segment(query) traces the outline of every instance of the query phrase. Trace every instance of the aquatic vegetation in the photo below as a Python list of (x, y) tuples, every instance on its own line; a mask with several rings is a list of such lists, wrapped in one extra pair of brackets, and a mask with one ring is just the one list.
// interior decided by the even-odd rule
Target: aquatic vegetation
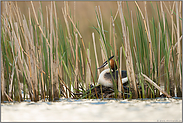
[[(111, 18), (107, 20), (102, 19), (102, 11), (98, 5), (95, 10), (97, 26), (92, 27), (93, 31), (91, 35), (93, 45), (86, 46), (87, 39), (80, 32), (81, 23), (74, 21), (75, 14), (71, 13), (68, 2), (63, 2), (64, 5), (59, 14), (62, 14), (63, 18), (58, 18), (58, 10), (56, 2), (50, 2), (50, 4), (46, 9), (46, 14), (43, 14), (42, 2), (39, 2), (39, 8), (35, 10), (34, 2), (30, 1), (31, 8), (28, 8), (28, 15), (23, 15), (16, 2), (7, 2), (3, 1), (1, 5), (5, 8), (2, 12), (1, 19), (2, 24), (1, 29), (1, 97), (1, 101), (22, 101), (29, 98), (33, 101), (46, 100), (53, 101), (58, 100), (62, 97), (69, 98), (86, 98), (86, 99), (107, 97), (124, 99), (127, 98), (151, 98), (160, 97), (160, 91), (167, 97), (182, 97), (182, 52), (181, 48), (182, 34), (182, 23), (181, 2), (176, 1), (170, 3), (166, 3), (162, 1), (153, 3), (151, 2), (142, 2), (144, 6), (140, 7), (138, 2), (131, 2), (135, 7), (135, 13), (132, 12), (128, 2), (117, 2), (117, 10), (114, 16), (111, 11)], [(126, 91), (122, 84), (120, 76), (118, 82), (118, 86), (114, 85), (117, 81), (113, 79), (114, 88), (110, 92), (104, 87), (98, 85), (97, 80), (101, 71), (96, 68), (113, 55), (119, 71), (126, 70), (128, 74), (128, 83)], [(124, 6), (127, 6), (127, 11), (124, 11)], [(163, 82), (164, 88), (160, 88)], [(103, 94), (103, 91), (106, 91), (107, 95)], [(109, 30), (106, 27), (107, 22), (108, 24)], [(93, 50), (94, 57), (91, 56)], [(149, 11), (150, 7), (153, 11)], [(117, 74), (121, 75), (121, 71)]]

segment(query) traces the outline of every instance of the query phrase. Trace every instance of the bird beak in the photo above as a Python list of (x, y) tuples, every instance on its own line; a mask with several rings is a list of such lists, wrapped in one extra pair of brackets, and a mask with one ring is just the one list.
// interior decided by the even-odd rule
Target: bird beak
[(96, 69), (100, 69), (106, 66), (107, 64), (108, 66), (108, 61), (110, 61), (114, 56), (115, 55), (112, 56), (106, 61), (98, 68)]

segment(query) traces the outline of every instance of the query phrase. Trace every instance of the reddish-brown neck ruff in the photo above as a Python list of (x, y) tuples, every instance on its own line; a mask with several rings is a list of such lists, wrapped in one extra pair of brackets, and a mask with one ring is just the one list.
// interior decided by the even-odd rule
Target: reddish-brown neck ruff
[(110, 65), (112, 70), (115, 71), (117, 68), (115, 61), (112, 59), (110, 61)]

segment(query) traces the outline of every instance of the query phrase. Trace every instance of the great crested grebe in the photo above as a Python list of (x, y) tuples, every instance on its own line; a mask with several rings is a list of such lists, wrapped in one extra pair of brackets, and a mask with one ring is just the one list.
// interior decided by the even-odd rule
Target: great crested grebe
[[(104, 64), (97, 69), (100, 69), (104, 67), (108, 66), (108, 61), (109, 61), (111, 68), (111, 73), (110, 74), (110, 68), (103, 70), (100, 74), (98, 79), (98, 83), (104, 86), (111, 87), (113, 87), (113, 82), (112, 78), (113, 75), (114, 81), (117, 77), (117, 84), (118, 82), (118, 72), (117, 67), (114, 60), (112, 59), (114, 56), (110, 57), (109, 59), (103, 63)], [(128, 82), (127, 71), (122, 70), (121, 73), (122, 82), (123, 84), (127, 82), (127, 80)], [(112, 72), (112, 77), (111, 74)]]

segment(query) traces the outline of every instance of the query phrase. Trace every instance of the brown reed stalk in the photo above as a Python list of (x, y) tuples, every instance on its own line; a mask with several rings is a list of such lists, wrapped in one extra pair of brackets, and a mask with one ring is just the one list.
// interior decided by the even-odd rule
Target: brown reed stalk
[[(44, 71), (43, 73), (43, 67), (42, 58), (43, 58), (41, 53), (43, 52), (40, 44), (38, 51), (39, 57), (39, 63), (40, 69), (39, 67), (40, 70), (41, 78), (40, 82), (41, 80), (40, 84), (42, 84), (42, 90), (41, 88), (42, 91), (42, 95), (41, 93), (42, 97), (42, 98), (45, 102), (45, 87), (43, 75)], [(40, 25), (43, 30), (43, 18), (44, 17), (40, 16)], [(40, 15), (42, 15), (41, 10), (42, 12), (41, 8), (41, 4), (39, 1), (40, 9), (39, 8)], [(40, 41), (42, 45), (43, 43), (43, 38), (44, 37), (40, 36)], [(35, 30), (37, 30), (36, 26), (35, 25)]]
[[(119, 90), (118, 94), (118, 98), (121, 98), (122, 96), (120, 92), (121, 92), (121, 89), (123, 85), (121, 83), (121, 79), (122, 78), (118, 77), (118, 92)], [(122, 47), (120, 47), (120, 66), (118, 71), (121, 73), (122, 67)], [(119, 75), (121, 75), (120, 73)], [(123, 93), (124, 93), (124, 92), (123, 91)]]
[(132, 98), (138, 98), (138, 96), (136, 84), (135, 75), (133, 67), (133, 63), (132, 58), (130, 45), (128, 32), (128, 28), (126, 28), (126, 26), (124, 18), (122, 9), (121, 2), (118, 2), (118, 7), (121, 23), (122, 25), (122, 29), (124, 41), (124, 45), (126, 57), (126, 65), (128, 76), (129, 81), (131, 90), (132, 90)]
[[(12, 71), (11, 69), (12, 73), (9, 79), (10, 81), (9, 90), (9, 94), (8, 94), (12, 99), (12, 93), (13, 85), (14, 71), (14, 67), (12, 67)], [(16, 63), (15, 58), (14, 60), (15, 65)], [(13, 53), (13, 52), (12, 51), (12, 53)]]
[(161, 89), (158, 85), (145, 75), (146, 74), (141, 73), (142, 76), (151, 84), (155, 87), (161, 92), (169, 98), (171, 98), (171, 96), (167, 93), (165, 93), (167, 92), (162, 90), (164, 89)]
[[(9, 77), (10, 82), (8, 95), (12, 98), (12, 94), (13, 84), (14, 70), (14, 68), (13, 66), (11, 72), (12, 70), (12, 72), (10, 76)], [(10, 6), (9, 16), (11, 25), (13, 26), (12, 22), (13, 19), (12, 14), (11, 7), (11, 3), (10, 1), (9, 8)], [(11, 34), (10, 40), (13, 40), (13, 38)], [(14, 30), (13, 33), (15, 36)], [(14, 29), (13, 27), (11, 28)], [(12, 51), (12, 53), (13, 53), (13, 52)], [(15, 60), (14, 61), (15, 63)]]
[[(45, 30), (45, 33), (47, 31), (47, 39), (51, 38), (50, 37), (49, 33), (50, 34), (49, 18), (49, 10), (47, 6), (46, 7), (46, 12), (47, 18), (46, 16), (47, 20), (46, 22), (47, 26)], [(46, 50), (48, 58), (47, 63), (48, 61), (48, 65), (50, 65), (50, 58), (49, 60), (50, 56), (49, 49), (50, 45), (49, 47), (47, 42), (45, 45), (46, 45)], [(48, 75), (49, 81), (48, 79), (49, 83), (49, 86), (51, 86), (50, 81), (50, 75), (50, 73), (51, 75), (50, 70), (52, 68), (48, 67), (48, 73), (47, 73), (49, 76)], [(50, 93), (49, 88), (48, 86), (47, 89), (47, 95), (51, 95), (48, 93)], [(47, 29), (48, 30), (46, 30), (46, 29)], [(41, 35), (41, 37), (42, 37), (42, 36)]]
[(76, 93), (80, 92), (77, 90), (79, 89), (78, 84), (78, 75), (79, 71), (78, 66), (78, 36), (75, 32), (75, 34), (76, 47), (75, 49), (76, 55), (76, 57), (75, 61), (76, 59), (75, 70), (75, 79), (74, 84), (75, 82), (74, 87), (76, 89)]
[[(25, 53), (25, 55), (29, 57), (29, 56), (23, 49), (21, 45), (20, 37), (19, 35), (17, 23), (13, 23), (15, 24), (13, 25), (11, 14), (12, 14), (12, 10), (10, 11), (5, 11), (7, 12), (11, 12), (9, 13), (5, 13), (9, 15), (9, 18), (6, 18), (9, 19), (10, 24), (12, 28), (13, 29), (9, 30), (8, 30), (9, 37), (12, 39), (10, 40), (14, 39), (15, 43), (14, 42), (15, 46), (15, 53), (19, 52), (18, 53), (18, 63), (20, 70), (28, 74), (25, 74), (25, 76), (28, 81), (26, 81), (29, 89), (29, 93), (32, 101), (31, 87), (30, 84), (31, 84), (30, 77), (26, 75), (30, 75), (29, 74), (28, 68), (26, 62), (22, 62), (25, 61), (23, 53)], [(22, 23), (20, 17), (19, 12), (17, 7), (17, 10), (15, 6), (13, 12), (16, 12), (17, 11), (18, 18), (18, 22), (21, 23)], [(21, 31), (23, 32), (23, 36), (24, 36), (26, 40), (27, 38), (25, 36), (22, 26), (21, 27)], [(20, 53), (20, 47), (23, 52)], [(12, 8), (8, 6), (8, 5), (5, 7), (10, 8)], [(23, 63), (25, 66), (23, 67)], [(26, 69), (27, 72), (25, 72), (25, 70)], [(12, 32), (10, 33), (9, 31), (10, 31)], [(8, 20), (4, 20), (6, 21)], [(15, 29), (14, 27), (15, 25)], [(22, 58), (21, 56), (22, 54)], [(26, 67), (25, 68), (25, 69), (23, 68)], [(14, 21), (14, 18), (13, 19)]]
[[(17, 64), (17, 58), (16, 56), (16, 60), (14, 58), (15, 63), (15, 68), (18, 82), (18, 86), (19, 96), (19, 102), (22, 101), (23, 101), (22, 96), (20, 84), (19, 74)], [(14, 57), (15, 58), (14, 53), (13, 54), (13, 59)], [(12, 52), (13, 52), (13, 51), (12, 50)]]
[(41, 47), (41, 45), (39, 49), (40, 49), (38, 52), (39, 52), (40, 63), (40, 67), (41, 73), (40, 72), (41, 76), (42, 92), (42, 96), (43, 94), (42, 98), (42, 100), (43, 98), (45, 102), (45, 88), (44, 83), (43, 74), (42, 69), (43, 71), (42, 64), (42, 59), (41, 55), (42, 49), (41, 51)]
[(34, 88), (35, 90), (34, 89), (35, 93), (35, 101), (39, 101), (39, 97), (38, 86), (37, 74), (36, 59), (37, 58), (36, 55), (36, 51), (35, 51), (37, 47), (34, 47), (33, 34), (33, 27), (31, 22), (31, 18), (30, 11), (29, 12), (29, 29), (27, 28), (28, 29), (26, 30), (30, 30), (28, 34), (29, 39), (30, 43), (29, 42), (30, 47), (29, 45), (30, 49), (29, 49), (31, 56), (31, 63), (32, 61), (31, 65), (32, 71), (32, 76)]
[[(31, 89), (32, 91), (31, 87), (33, 88), (32, 82), (31, 81), (30, 76), (27, 76), (30, 74), (28, 69), (27, 62), (26, 64), (25, 59), (23, 54), (24, 52), (29, 59), (29, 54), (27, 54), (27, 52), (23, 50), (20, 39), (20, 36), (18, 32), (18, 25), (17, 23), (13, 24), (15, 25), (15, 30), (17, 35), (17, 39), (16, 37), (14, 37), (15, 41), (15, 53), (18, 52), (18, 61), (17, 65), (18, 64), (21, 71), (23, 71), (23, 73), (26, 73), (27, 70), (27, 74), (25, 74), (25, 77), (27, 81), (26, 80), (28, 88), (31, 100), (33, 100), (32, 94), (31, 93)], [(19, 48), (20, 49), (23, 51), (21, 55)], [(26, 71), (23, 66), (25, 65)], [(24, 33), (24, 37), (26, 37), (25, 35)], [(23, 31), (23, 28), (22, 29)]]
[(135, 3), (141, 14), (141, 16), (143, 20), (145, 28), (145, 31), (147, 35), (149, 41), (149, 45), (150, 57), (150, 73), (151, 75), (153, 66), (152, 61), (152, 50), (151, 45), (152, 47), (151, 40), (150, 31), (148, 26), (149, 26), (148, 22), (147, 23), (146, 20), (147, 18), (147, 22), (148, 20), (147, 12), (146, 5), (146, 0), (145, 3), (145, 10), (146, 14), (146, 18), (145, 20), (144, 16), (139, 6), (135, 0)]
[[(150, 32), (149, 23), (147, 12), (147, 6), (146, 8), (147, 4), (146, 6), (146, 1), (144, 1), (145, 5), (145, 17), (146, 21), (144, 21), (144, 24), (146, 24), (145, 28), (146, 27), (145, 29), (148, 29), (146, 31), (149, 42), (149, 46), (150, 58), (150, 72), (151, 78), (154, 78), (154, 75), (152, 71), (153, 67), (153, 62), (156, 62), (154, 61), (153, 61), (152, 57), (154, 53), (152, 49), (152, 42), (151, 44), (152, 40), (151, 42), (151, 36)], [(152, 91), (150, 93), (152, 96)]]
[[(100, 33), (100, 47), (101, 47), (101, 54), (102, 54), (102, 59), (104, 63), (107, 60), (107, 54), (105, 50), (104, 40), (103, 41), (102, 34), (103, 34), (104, 38), (106, 37), (104, 36), (103, 23), (101, 19), (103, 18), (100, 15), (102, 14), (99, 15), (99, 10), (98, 9), (100, 8), (96, 6), (96, 12), (97, 12), (98, 19), (96, 18), (97, 20), (98, 27), (100, 30), (102, 30), (102, 34)], [(100, 19), (99, 16), (100, 16)], [(100, 26), (100, 25), (102, 25)], [(97, 8), (98, 8), (98, 9)], [(98, 10), (98, 11), (97, 10)], [(100, 22), (99, 22), (100, 21)], [(101, 31), (100, 32), (101, 32)]]
[[(86, 89), (89, 89), (89, 87), (91, 83), (91, 77), (89, 65), (87, 65), (86, 68)], [(90, 50), (88, 48), (87, 50), (86, 53), (87, 51), (87, 56), (89, 59), (89, 64), (91, 64), (90, 54)]]
[(4, 93), (8, 100), (10, 103), (10, 101), (12, 102), (14, 101), (10, 98), (12, 97), (9, 97), (7, 93), (4, 91)]
[[(168, 79), (166, 80), (169, 82), (165, 82), (165, 87), (164, 85), (166, 92), (167, 90), (168, 94), (170, 94), (170, 85), (172, 85), (172, 83), (171, 81), (175, 81), (173, 79), (172, 71), (173, 73), (171, 62), (169, 62), (168, 67), (168, 71), (166, 70), (168, 73), (169, 71), (169, 77), (167, 76)], [(165, 46), (165, 49), (168, 50), (169, 48), (168, 33), (165, 26), (166, 24), (165, 19), (165, 15), (162, 3), (162, 1), (160, 1), (160, 3), (162, 14), (164, 29), (164, 33), (166, 36), (166, 40), (167, 42)], [(171, 86), (171, 87), (172, 88), (174, 86)], [(170, 61), (170, 56), (169, 59)]]
[(56, 70), (56, 67), (54, 67), (53, 58), (53, 42), (52, 38), (53, 34), (53, 21), (52, 23), (53, 19), (52, 20), (53, 16), (52, 13), (53, 15), (52, 0), (51, 2), (51, 8), (49, 9), (50, 11), (50, 62), (51, 76), (51, 81), (50, 86), (51, 84), (50, 88), (50, 92), (49, 99), (51, 101), (53, 101), (54, 96), (53, 89), (53, 74), (54, 74), (56, 73), (52, 73), (54, 72), (52, 71), (57, 72), (53, 69), (55, 68)]
[[(179, 1), (179, 17), (183, 18), (182, 17), (182, 6), (181, 8), (182, 4), (182, 1)], [(180, 24), (180, 28), (182, 31), (182, 24)]]
[(173, 68), (173, 59), (171, 53), (172, 55), (173, 45), (174, 42), (173, 41), (174, 34), (173, 36), (174, 29), (173, 25), (174, 23), (173, 18), (173, 14), (175, 2), (175, 0), (172, 6), (172, 9), (170, 6), (171, 13), (169, 12), (167, 7), (163, 1), (165, 7), (170, 15), (172, 24), (172, 39), (170, 39), (171, 41), (171, 47), (170, 51), (171, 49), (170, 53), (169, 62), (169, 67), (168, 65), (169, 69), (170, 81), (170, 95), (176, 95), (175, 89), (176, 91), (175, 81), (174, 83), (175, 79)]
[[(182, 89), (182, 82), (181, 67), (181, 61), (182, 63), (181, 56), (181, 45), (179, 41), (177, 48), (177, 52), (178, 56), (177, 61), (177, 72), (180, 72), (176, 74), (180, 74), (176, 76), (179, 76), (180, 85), (181, 86), (179, 87), (181, 91)], [(178, 0), (176, 3), (176, 14), (177, 28), (177, 43), (180, 39), (180, 33), (179, 20), (178, 5)]]
[[(64, 87), (65, 82), (64, 85), (61, 81), (60, 83), (61, 89), (62, 92), (64, 97), (67, 98), (68, 98), (67, 92), (66, 91)], [(63, 70), (63, 68), (62, 61), (60, 66), (59, 64), (58, 75), (59, 80), (62, 80), (62, 72), (59, 71)]]
[(131, 12), (131, 19), (132, 23), (131, 21), (132, 25), (132, 29), (133, 35), (134, 40), (135, 50), (137, 50), (136, 44), (136, 40), (134, 30), (133, 18), (132, 11)]
[(1, 54), (1, 102), (5, 101), (6, 100), (5, 95), (4, 91), (5, 93), (5, 84), (4, 71), (4, 67), (3, 62), (2, 51)]
[(30, 78), (32, 85), (34, 101), (38, 100), (36, 99), (37, 97), (36, 89), (37, 85), (36, 87), (35, 73), (34, 64), (35, 66), (34, 60), (35, 56), (34, 58), (34, 52), (32, 46), (32, 41), (29, 29), (28, 28), (28, 27), (25, 17), (23, 16), (24, 17), (23, 24), (24, 33), (26, 38), (26, 43), (25, 43), (27, 46), (26, 51), (27, 49), (26, 53), (27, 52), (29, 56), (27, 60), (28, 60)]
[[(80, 39), (81, 39), (84, 50), (85, 52), (86, 50), (85, 46), (83, 40), (83, 39), (80, 33), (76, 27), (74, 23), (70, 17), (71, 16), (67, 15), (73, 25), (77, 32), (80, 37)], [(85, 53), (87, 60), (87, 62), (89, 66), (92, 78), (93, 82), (94, 86), (95, 84), (93, 74), (91, 68), (91, 66), (89, 62), (89, 59), (86, 52)], [(96, 90), (96, 89), (95, 87), (95, 93), (98, 100), (98, 96)]]
[[(99, 64), (97, 54), (95, 41), (94, 31), (92, 34), (93, 43), (95, 56), (97, 67), (98, 68), (99, 68)], [(100, 75), (100, 71), (101, 70), (97, 69), (98, 77)]]
[[(117, 66), (119, 67), (119, 63), (117, 59), (118, 59), (118, 57), (116, 45), (116, 39), (115, 35), (116, 37), (115, 30), (115, 26), (114, 22), (113, 17), (111, 17), (112, 19), (113, 35), (113, 39), (114, 43), (115, 57), (116, 55), (115, 60), (116, 63), (117, 61)], [(123, 96), (124, 98), (124, 90), (122, 82), (121, 73), (121, 69), (122, 68), (118, 68), (118, 77), (119, 75), (118, 82), (118, 88), (119, 94), (118, 92), (119, 96), (118, 94), (119, 98), (121, 98), (121, 93), (120, 92), (122, 87)], [(117, 81), (116, 79), (115, 81)]]
[(114, 21), (112, 16), (111, 15), (112, 21), (113, 33), (113, 40), (114, 44), (115, 56), (118, 56), (117, 52), (116, 43), (116, 39), (115, 26)]
[[(23, 58), (21, 60), (23, 66), (23, 63), (26, 67), (26, 72), (25, 71), (23, 72), (28, 74), (27, 75), (27, 76), (29, 80), (30, 86), (31, 84), (32, 90), (30, 87), (29, 90), (30, 95), (32, 95), (31, 93), (33, 92), (33, 97), (31, 96), (32, 97), (31, 100), (35, 100), (35, 96), (34, 85), (32, 78), (33, 80), (32, 76), (31, 65), (31, 61), (30, 61), (32, 56), (31, 56), (30, 52), (31, 52), (29, 49), (30, 41), (31, 43), (30, 34), (28, 28), (27, 23), (25, 19), (25, 18), (24, 16), (23, 23), (23, 28), (21, 28), (25, 31), (24, 32), (25, 43), (27, 47), (25, 49), (25, 53), (26, 51), (28, 58), (27, 57), (28, 66), (27, 64), (24, 57), (23, 56), (23, 52), (22, 55)], [(18, 40), (16, 39), (18, 38), (14, 37), (15, 39), (16, 42)], [(17, 26), (17, 31), (16, 31), (18, 35), (18, 28)], [(17, 48), (18, 52), (20, 52), (19, 49), (18, 50)], [(30, 91), (33, 90), (32, 92)], [(23, 67), (22, 69), (24, 69)]]
[[(58, 74), (58, 65), (59, 67), (58, 62), (59, 64), (58, 57), (58, 33), (57, 35), (58, 31), (58, 27), (57, 16), (55, 2), (53, 2), (55, 3), (51, 2), (51, 7), (52, 15), (51, 20), (52, 18), (52, 22), (50, 21), (52, 24), (52, 32), (53, 36), (52, 36), (54, 40), (53, 43), (54, 41), (54, 46), (53, 46), (55, 49), (55, 53), (53, 55), (54, 58), (53, 63), (53, 88), (52, 86), (53, 92), (53, 99), (55, 100), (59, 100), (59, 89)], [(55, 18), (55, 22), (56, 24), (55, 29), (54, 31), (53, 20), (53, 15)], [(54, 12), (54, 16), (53, 14)]]
[(100, 6), (98, 6), (98, 9), (100, 18), (102, 31), (103, 37), (104, 35), (104, 40), (106, 40), (105, 37), (104, 29), (103, 24), (102, 16), (100, 8)]
[(64, 10), (62, 7), (62, 11), (64, 18), (67, 30), (69, 43), (70, 45), (71, 51), (73, 56), (73, 60), (75, 58), (74, 55), (74, 50), (72, 44), (72, 38), (70, 32), (69, 23), (68, 22), (67, 15), (69, 14), (68, 11), (68, 1), (64, 1)]
[(58, 28), (57, 15), (56, 9), (56, 5), (55, 4), (56, 4), (54, 0), (54, 10), (55, 15), (56, 27), (55, 26), (56, 30), (56, 40), (55, 38), (56, 42), (55, 44), (56, 52), (55, 57), (56, 61), (55, 59), (56, 63), (56, 78), (55, 83), (56, 81), (54, 88), (54, 90), (57, 90), (53, 92), (55, 93), (53, 94), (57, 94), (53, 96), (55, 97), (53, 98), (59, 97), (59, 87), (58, 89), (59, 85), (58, 80), (58, 75), (59, 61), (58, 56), (59, 58), (58, 53), (58, 45), (59, 47), (58, 42), (58, 30), (59, 32)]
[[(84, 62), (83, 53), (81, 51), (81, 62), (82, 72), (83, 70), (82, 75), (82, 80), (85, 81), (85, 74), (84, 70), (85, 72), (84, 66)], [(81, 47), (80, 48), (81, 50)]]
[[(145, 12), (146, 24), (145, 22), (144, 20), (144, 25), (145, 23), (147, 26), (146, 30), (147, 28), (146, 32), (148, 37), (149, 43), (150, 59), (150, 74), (152, 74), (152, 78), (153, 78), (153, 73), (152, 73), (153, 65), (152, 61), (153, 62), (152, 56), (153, 52), (152, 48), (152, 44), (151, 41), (152, 43), (151, 38), (150, 29), (149, 24), (147, 12), (146, 1), (145, 2)], [(146, 27), (146, 26), (145, 25), (145, 27)]]
[(46, 36), (43, 31), (38, 21), (34, 7), (33, 3), (34, 2), (30, 1), (32, 6), (33, 12), (35, 17), (36, 23), (40, 30), (42, 34), (46, 40), (47, 43), (50, 48), (50, 45), (47, 38), (46, 37)]
[[(60, 75), (58, 76), (61, 81), (60, 83), (69, 91), (70, 95), (72, 95), (75, 99), (75, 97), (72, 93), (70, 89), (69, 89), (65, 83), (61, 78)], [(66, 93), (66, 95), (67, 95), (67, 94)], [(68, 96), (67, 97), (68, 99)]]

